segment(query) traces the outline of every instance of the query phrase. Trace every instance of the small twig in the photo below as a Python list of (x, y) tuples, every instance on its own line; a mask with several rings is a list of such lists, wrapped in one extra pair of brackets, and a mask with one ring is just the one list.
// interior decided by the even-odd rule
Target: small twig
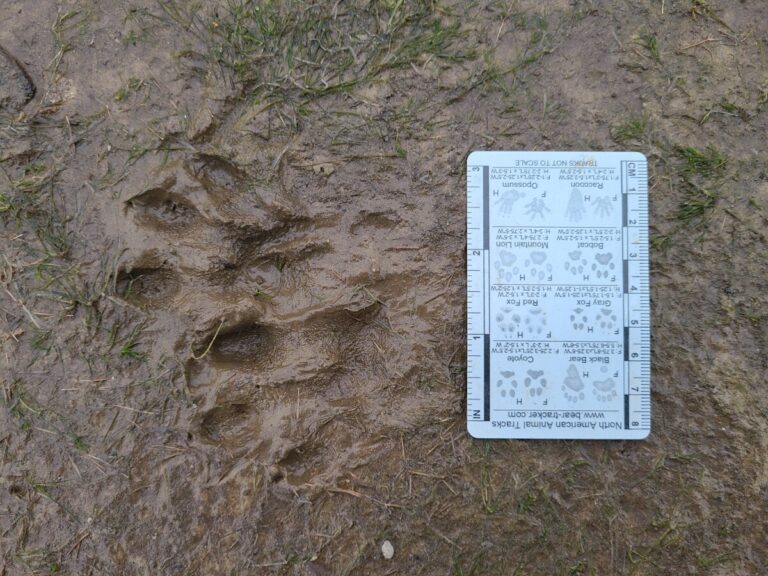
[(678, 48), (681, 50), (681, 51), (696, 47), (706, 43), (716, 41), (716, 39), (709, 37), (702, 40), (686, 46)]
[(454, 547), (460, 551), (463, 549), (458, 544), (446, 536), (435, 528), (429, 524), (427, 524), (427, 527), (438, 536)]
[(72, 552), (79, 548), (84, 539), (88, 537), (90, 535), (90, 531), (86, 529), (73, 545), (70, 549), (67, 554), (68, 556), (72, 554)]
[(114, 404), (113, 407), (114, 407), (126, 410), (137, 413), (141, 413), (151, 415), (155, 415), (156, 413), (154, 412), (146, 411), (138, 409), (132, 408), (128, 406)]
[(614, 39), (618, 45), (621, 50), (625, 49), (624, 48), (622, 43), (618, 37), (615, 31), (616, 30), (611, 29), (611, 32)]
[(42, 327), (38, 320), (35, 316), (26, 306), (21, 300), (16, 298), (7, 288), (4, 288), (5, 291), (12, 300), (19, 305), (29, 318), (30, 320), (38, 330), (42, 330)]
[(224, 323), (222, 319), (212, 338), (204, 352), (200, 356), (196, 356), (192, 350), (191, 355), (194, 360), (200, 360), (206, 356), (210, 351)]

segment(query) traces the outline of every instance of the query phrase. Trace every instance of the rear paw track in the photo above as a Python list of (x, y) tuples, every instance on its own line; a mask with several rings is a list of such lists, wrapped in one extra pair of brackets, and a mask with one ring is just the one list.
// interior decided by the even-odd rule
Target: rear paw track
[(198, 344), (195, 348), (195, 357), (200, 358), (207, 356), (214, 367), (229, 369), (247, 369), (274, 362), (280, 353), (278, 345), (279, 331), (273, 327), (255, 322), (249, 321), (218, 329), (215, 333)]
[(180, 195), (163, 187), (150, 189), (126, 201), (126, 207), (134, 211), (136, 220), (141, 225), (152, 228), (162, 232), (183, 232), (188, 234), (192, 228), (204, 220), (197, 208), (188, 200)]
[(166, 268), (148, 266), (121, 270), (117, 275), (116, 284), (116, 292), (123, 299), (137, 305), (157, 307), (172, 301), (180, 289), (182, 283), (177, 272)]
[(33, 99), (37, 92), (36, 85), (24, 67), (15, 56), (0, 45), (0, 110), (8, 108), (15, 112), (20, 110)]
[(225, 405), (215, 406), (203, 414), (197, 427), (203, 440), (214, 444), (238, 444), (243, 437), (252, 437), (259, 429), (258, 422), (252, 405), (244, 403), (233, 403)]

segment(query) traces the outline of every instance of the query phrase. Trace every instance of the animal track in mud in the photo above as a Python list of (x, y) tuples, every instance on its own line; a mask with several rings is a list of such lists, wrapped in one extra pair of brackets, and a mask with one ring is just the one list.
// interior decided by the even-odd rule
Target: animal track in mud
[(163, 188), (154, 188), (126, 201), (126, 206), (136, 211), (136, 218), (139, 223), (164, 231), (179, 231), (187, 228), (202, 220), (202, 216), (196, 208), (187, 200), (180, 195)]
[(204, 440), (217, 444), (237, 439), (249, 430), (249, 424), (253, 416), (250, 405), (243, 403), (233, 403), (225, 406), (217, 406), (205, 412), (199, 424), (199, 431)]
[(278, 396), (297, 393), (296, 388), (306, 386), (317, 390), (324, 389), (359, 361), (363, 363), (370, 352), (365, 330), (375, 329), (379, 306), (367, 306), (358, 310), (338, 309), (321, 311), (305, 318), (277, 326), (252, 319), (233, 321), (223, 321), (210, 329), (192, 345), (192, 358), (186, 363), (186, 374), (191, 390), (205, 394), (216, 393), (217, 403), (232, 401), (232, 394), (253, 393), (258, 390), (272, 390)]
[(141, 306), (158, 306), (169, 302), (179, 291), (181, 284), (178, 274), (171, 270), (160, 267), (140, 267), (127, 270), (123, 270), (118, 273), (116, 284), (116, 293), (125, 300)]
[(276, 332), (272, 327), (252, 322), (230, 328), (213, 335), (203, 343), (198, 346), (198, 357), (207, 351), (213, 364), (224, 368), (246, 368), (266, 363), (275, 358), (277, 351)]
[(9, 52), (0, 45), (0, 110), (8, 109), (12, 112), (17, 112), (29, 102), (35, 95), (37, 91), (36, 86), (29, 75), (19, 61)]
[[(248, 177), (232, 164), (218, 157), (198, 155), (190, 160), (178, 160), (163, 169), (170, 175), (124, 203), (130, 240), (138, 253), (154, 255), (141, 258), (119, 275), (119, 291), (126, 299), (135, 298), (158, 308), (170, 302), (195, 323), (177, 339), (176, 351), (186, 353), (183, 376), (196, 404), (205, 408), (192, 420), (192, 430), (201, 442), (260, 456), (275, 464), (287, 485), (302, 485), (327, 472), (340, 425), (335, 423), (306, 431), (307, 436), (297, 440), (296, 429), (320, 417), (331, 419), (345, 409), (328, 408), (331, 399), (355, 397), (357, 387), (368, 386), (359, 376), (375, 369), (374, 348), (382, 330), (388, 330), (382, 306), (366, 298), (328, 297), (323, 291), (332, 278), (314, 286), (318, 294), (306, 294), (307, 274), (325, 274), (325, 255), (333, 251), (332, 236), (322, 229), (338, 231), (341, 224), (353, 233), (377, 236), (400, 225), (398, 214), (386, 210), (360, 213), (351, 222), (335, 211), (309, 217), (306, 209), (275, 191), (250, 188)], [(350, 439), (360, 432), (344, 432)], [(302, 424), (294, 424), (300, 411)], [(184, 287), (184, 298), (175, 297)]]
[(386, 229), (391, 229), (396, 227), (402, 221), (394, 211), (370, 212), (365, 211), (361, 215), (350, 227), (351, 233), (356, 233), (361, 229), (367, 228)]
[(289, 485), (298, 486), (304, 484), (319, 475), (323, 468), (323, 457), (325, 450), (314, 442), (302, 442), (285, 451), (284, 455), (277, 461), (277, 466), (280, 471), (278, 475), (272, 480), (285, 480)]
[(188, 162), (187, 165), (192, 176), (198, 180), (204, 187), (207, 191), (222, 191), (230, 193), (240, 188), (246, 177), (244, 173), (236, 166), (231, 162), (220, 156), (207, 154), (199, 154)]

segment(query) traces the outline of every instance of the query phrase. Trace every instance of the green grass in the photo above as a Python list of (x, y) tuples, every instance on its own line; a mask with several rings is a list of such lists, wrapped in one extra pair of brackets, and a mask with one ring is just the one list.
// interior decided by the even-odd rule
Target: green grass
[(31, 345), (34, 350), (45, 351), (50, 347), (51, 332), (47, 330), (38, 330), (36, 329), (33, 333), (31, 341)]
[(139, 360), (144, 358), (145, 354), (137, 350), (138, 342), (131, 341), (123, 344), (119, 352), (119, 356), (123, 358), (135, 359)]
[(59, 168), (52, 162), (48, 164), (33, 161), (26, 164), (19, 175), (13, 178), (4, 173), (10, 185), (10, 190), (0, 194), (0, 214), (13, 219), (19, 229), (26, 229), (32, 232), (40, 242), (43, 253), (50, 257), (61, 257), (66, 255), (71, 248), (69, 234), (65, 220), (54, 200)]
[(72, 434), (71, 437), (74, 447), (83, 452), (87, 452), (89, 447), (85, 440), (83, 436), (75, 434)]
[(695, 19), (699, 16), (717, 23), (730, 30), (732, 29), (715, 13), (715, 9), (709, 0), (691, 0), (688, 10), (688, 14)]
[(249, 95), (260, 101), (304, 101), (337, 92), (347, 91), (362, 81), (370, 79), (389, 69), (405, 67), (429, 57), (457, 60), (468, 57), (452, 47), (459, 34), (459, 20), (425, 0), (406, 2), (401, 0), (356, 6), (345, 6), (290, 0), (276, 1), (232, 0), (219, 16), (198, 14), (179, 1), (169, 0), (161, 3), (164, 13), (207, 46), (207, 53), (189, 52), (182, 55), (211, 62), (232, 72)]
[(142, 360), (146, 357), (146, 353), (138, 350), (139, 342), (139, 335), (144, 326), (140, 324), (135, 326), (126, 339), (121, 344), (119, 352), (119, 357), (127, 359), (138, 360)]
[(661, 61), (657, 38), (654, 34), (648, 33), (644, 33), (639, 36), (639, 41), (642, 46), (649, 52), (653, 59), (659, 62)]
[(530, 491), (520, 497), (517, 503), (517, 514), (527, 514), (535, 505), (538, 499), (537, 495), (534, 492)]
[(618, 143), (624, 143), (630, 141), (640, 140), (645, 135), (648, 125), (647, 118), (643, 116), (629, 117), (623, 122), (612, 127), (611, 132), (613, 139)]
[(707, 178), (723, 176), (727, 167), (728, 162), (728, 158), (713, 147), (709, 145), (704, 151), (691, 146), (679, 147), (675, 150), (678, 157), (682, 160), (681, 171), (682, 175), (687, 178), (694, 176), (699, 176)]
[(33, 571), (29, 573), (40, 574), (55, 574), (60, 572), (61, 568), (55, 552), (43, 549), (25, 549), (16, 553), (14, 557), (17, 563)]
[(704, 215), (715, 207), (718, 198), (716, 194), (708, 190), (701, 188), (693, 188), (689, 193), (688, 197), (682, 202), (676, 214), (678, 220), (687, 221)]
[(144, 81), (134, 77), (131, 77), (126, 83), (117, 90), (113, 96), (114, 101), (118, 103), (128, 98), (131, 94), (139, 92), (145, 85)]

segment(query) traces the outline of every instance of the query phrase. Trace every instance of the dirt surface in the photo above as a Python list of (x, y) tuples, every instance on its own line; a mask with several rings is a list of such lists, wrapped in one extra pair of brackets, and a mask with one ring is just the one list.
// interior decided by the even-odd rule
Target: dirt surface
[[(34, 2), (5, 0), (0, 5), (0, 457), (0, 574), (240, 575), (421, 574), (676, 574), (759, 575), (768, 571), (768, 361), (768, 165), (768, 5), (762, 0), (427, 2), (184, 2), (172, 0)], [(649, 156), (651, 193), (653, 344), (653, 432), (642, 442), (482, 442), (468, 437), (465, 426), (465, 158), (476, 149), (637, 150)], [(383, 541), (392, 543), (393, 559), (383, 558)]]

